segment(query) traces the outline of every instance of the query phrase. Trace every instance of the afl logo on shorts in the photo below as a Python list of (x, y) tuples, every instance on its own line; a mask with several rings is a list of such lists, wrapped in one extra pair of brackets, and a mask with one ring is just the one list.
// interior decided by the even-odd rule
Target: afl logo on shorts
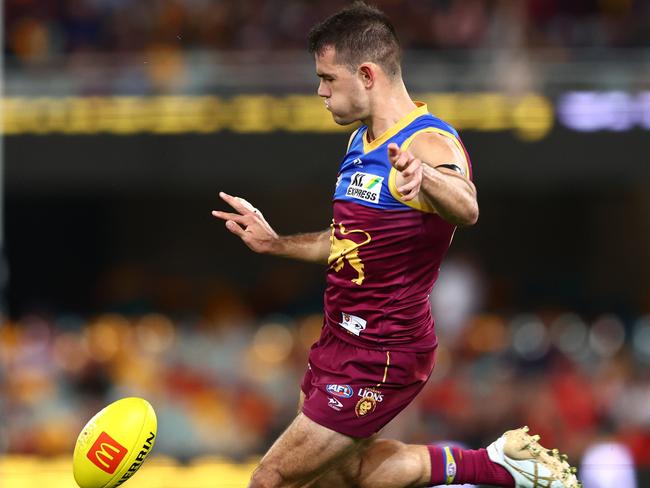
[(349, 398), (353, 396), (353, 391), (352, 386), (348, 385), (328, 384), (326, 387), (326, 391), (331, 394), (338, 397), (345, 398)]
[(357, 403), (355, 407), (355, 412), (358, 417), (362, 417), (371, 413), (375, 410), (377, 402), (374, 398), (370, 397), (365, 397), (360, 399)]

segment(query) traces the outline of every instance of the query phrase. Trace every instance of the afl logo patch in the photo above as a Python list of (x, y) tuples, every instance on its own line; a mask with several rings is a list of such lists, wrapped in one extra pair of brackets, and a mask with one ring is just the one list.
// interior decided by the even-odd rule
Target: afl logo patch
[(358, 417), (362, 417), (371, 413), (375, 410), (377, 402), (374, 398), (370, 397), (361, 398), (357, 403), (355, 407), (355, 412)]
[(338, 397), (345, 398), (349, 398), (353, 396), (353, 391), (352, 386), (348, 385), (328, 384), (326, 387), (326, 391), (331, 394)]

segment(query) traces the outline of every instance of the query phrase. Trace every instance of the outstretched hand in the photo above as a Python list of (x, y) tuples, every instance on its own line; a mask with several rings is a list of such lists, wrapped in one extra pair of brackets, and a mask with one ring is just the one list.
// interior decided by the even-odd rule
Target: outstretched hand
[(388, 158), (391, 164), (398, 172), (397, 184), (398, 184), (397, 190), (402, 196), (402, 201), (408, 201), (412, 200), (418, 195), (422, 181), (422, 164), (421, 160), (413, 156), (408, 150), (402, 151), (397, 144), (392, 143), (388, 145)]
[(219, 196), (234, 209), (237, 213), (219, 211), (213, 210), (212, 215), (225, 221), (226, 228), (232, 233), (240, 237), (245, 244), (252, 250), (259, 253), (272, 253), (279, 238), (277, 234), (268, 223), (261, 212), (246, 200), (242, 198), (229, 195), (220, 191)]

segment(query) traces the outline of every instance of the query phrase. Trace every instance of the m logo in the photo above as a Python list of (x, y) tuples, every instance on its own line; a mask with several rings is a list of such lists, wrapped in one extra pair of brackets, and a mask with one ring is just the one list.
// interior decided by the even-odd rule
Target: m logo
[(128, 451), (125, 447), (109, 436), (106, 432), (102, 432), (90, 449), (87, 454), (87, 458), (100, 469), (110, 474), (114, 473), (119, 465), (126, 455)]

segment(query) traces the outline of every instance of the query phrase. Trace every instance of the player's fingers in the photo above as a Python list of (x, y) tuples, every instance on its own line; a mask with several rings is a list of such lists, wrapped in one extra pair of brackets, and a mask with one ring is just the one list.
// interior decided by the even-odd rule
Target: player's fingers
[(405, 167), (401, 172), (404, 177), (408, 178), (414, 175), (419, 171), (422, 164), (420, 160), (416, 158), (411, 158), (407, 163)]
[(396, 161), (400, 154), (400, 150), (398, 145), (395, 143), (390, 143), (388, 146), (388, 155), (390, 162), (391, 160), (391, 165), (395, 161)]
[(416, 181), (407, 185), (403, 185), (403, 186), (397, 190), (400, 194), (402, 200), (407, 201), (413, 200), (418, 195), (420, 188), (420, 182)]
[(412, 156), (407, 152), (402, 152), (401, 154), (393, 166), (399, 171), (401, 172), (408, 168), (412, 160)]
[(242, 205), (248, 210), (253, 213), (260, 213), (258, 209), (255, 207), (249, 202), (243, 198), (239, 197), (235, 197), (239, 202)]
[(416, 196), (418, 192), (413, 190), (411, 192), (404, 194), (401, 195), (401, 200), (404, 201), (409, 201), (413, 200)]
[(254, 208), (250, 203), (243, 199), (239, 197), (232, 196), (224, 192), (220, 192), (219, 195), (222, 199), (232, 207), (243, 215), (253, 213)]
[(389, 160), (392, 166), (396, 169), (401, 170), (401, 165), (404, 157), (404, 153), (399, 152), (398, 153), (393, 156), (395, 157), (389, 157)]
[(238, 224), (235, 221), (231, 220), (227, 220), (225, 224), (226, 228), (232, 233), (242, 238), (244, 237), (246, 233), (244, 229)]
[(241, 224), (245, 224), (244, 220), (246, 217), (240, 214), (238, 214), (213, 210), (212, 215), (223, 220), (231, 220)]
[(402, 195), (405, 195), (409, 193), (418, 187), (420, 183), (421, 182), (416, 179), (414, 179), (397, 188), (398, 192)]
[(389, 160), (393, 167), (399, 171), (402, 171), (410, 165), (412, 159), (414, 159), (412, 154), (408, 151), (403, 151), (394, 143), (389, 144)]

